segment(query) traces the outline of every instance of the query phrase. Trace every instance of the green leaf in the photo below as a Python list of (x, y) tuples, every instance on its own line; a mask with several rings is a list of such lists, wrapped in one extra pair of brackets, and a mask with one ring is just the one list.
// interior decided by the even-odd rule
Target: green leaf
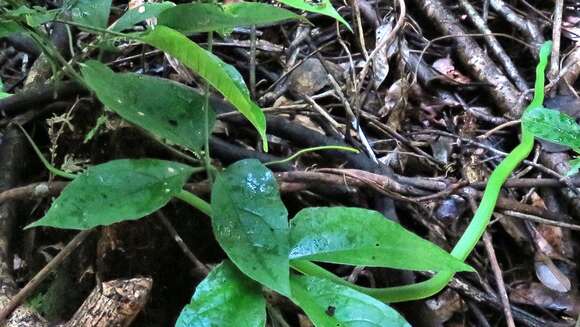
[(44, 11), (40, 10), (38, 11), (30, 14), (26, 16), (26, 21), (29, 26), (33, 27), (37, 27), (43, 24), (51, 21), (56, 19), (61, 12), (60, 10), (56, 10)]
[(568, 161), (571, 167), (569, 171), (567, 172), (566, 176), (572, 176), (578, 174), (580, 170), (580, 157)]
[(138, 23), (150, 18), (157, 17), (163, 12), (170, 8), (175, 7), (175, 4), (171, 2), (164, 2), (160, 3), (145, 3), (135, 8), (133, 8), (124, 13), (116, 22), (111, 25), (110, 29), (119, 32), (131, 27)]
[(5, 92), (4, 89), (3, 83), (0, 79), (0, 99), (7, 97), (12, 95), (12, 94)]
[(335, 9), (330, 1), (331, 0), (276, 0), (288, 6), (310, 12), (328, 16), (335, 19), (341, 23), (345, 26), (352, 32), (352, 29), (348, 23), (344, 19)]
[(8, 36), (12, 34), (26, 32), (19, 24), (13, 21), (1, 20), (0, 21), (0, 38)]
[(218, 58), (187, 38), (186, 36), (170, 28), (163, 26), (157, 26), (157, 27), (141, 37), (142, 41), (151, 45), (169, 54), (194, 71), (207, 81), (211, 85), (215, 88), (247, 118), (257, 130), (262, 138), (264, 150), (267, 150), (266, 125), (266, 120), (264, 115), (260, 108), (253, 102), (247, 93), (247, 90), (240, 88), (239, 83), (231, 78), (230, 73), (233, 68), (226, 64)]
[(556, 143), (574, 148), (580, 148), (580, 125), (577, 124), (575, 118), (559, 111), (540, 107), (533, 107), (526, 110), (522, 117), (522, 121), (523, 127), (537, 137)]
[(291, 279), (292, 293), (292, 301), (299, 305), (317, 327), (386, 327), (410, 327), (403, 317), (393, 309), (387, 305), (367, 295), (350, 288), (319, 277), (292, 275)]
[(397, 268), (399, 269), (440, 271), (444, 270), (463, 271), (474, 271), (471, 267), (453, 257), (435, 245), (408, 231), (398, 224), (386, 218), (378, 212), (360, 208), (338, 207), (314, 207), (301, 210), (291, 221), (290, 240), (290, 259), (300, 259), (342, 264)]
[(61, 13), (61, 9), (47, 10), (45, 7), (35, 6), (32, 8), (26, 6), (22, 6), (14, 10), (9, 11), (5, 16), (10, 17), (13, 19), (21, 19), (25, 20), (28, 25), (32, 27), (36, 27), (47, 22), (55, 19)]
[(159, 17), (158, 24), (167, 26), (186, 34), (215, 31), (221, 34), (229, 34), (235, 27), (256, 25), (258, 26), (288, 21), (289, 20), (302, 19), (302, 17), (287, 10), (263, 3), (249, 2), (240, 2), (222, 5), (206, 3), (194, 3), (178, 5), (162, 13)]
[(103, 28), (107, 27), (111, 6), (112, 0), (66, 0), (65, 5), (70, 11), (74, 22), (92, 27)]
[[(200, 150), (204, 143), (204, 97), (191, 88), (170, 80), (138, 74), (124, 73), (126, 74), (115, 73), (104, 65), (96, 61), (88, 61), (83, 66), (81, 70), (86, 83), (94, 91), (102, 103), (125, 119), (148, 130), (157, 135), (195, 151)], [(209, 109), (209, 131), (213, 128), (215, 117), (213, 110)]]
[(218, 176), (212, 189), (211, 204), (213, 212), (212, 221), (214, 232), (218, 241), (224, 250), (240, 270), (253, 279), (274, 290), (284, 295), (290, 295), (288, 252), (289, 254), (287, 211), (280, 198), (277, 183), (271, 171), (258, 161), (253, 159), (239, 161), (232, 165), (228, 169)]
[(124, 159), (112, 161), (91, 167), (73, 180), (53, 203), (51, 207), (43, 218), (26, 227), (47, 226), (68, 229), (78, 229), (83, 230), (102, 225), (107, 225), (126, 220), (135, 220), (152, 213), (162, 207), (176, 194), (180, 191), (194, 169), (180, 163), (151, 159), (129, 160)]
[(177, 327), (198, 327), (221, 326), (260, 327), (265, 326), (266, 320), (265, 302), (258, 284), (244, 275), (233, 265), (229, 261), (225, 261), (212, 270), (208, 276), (198, 285), (190, 303), (184, 307), (175, 325)]

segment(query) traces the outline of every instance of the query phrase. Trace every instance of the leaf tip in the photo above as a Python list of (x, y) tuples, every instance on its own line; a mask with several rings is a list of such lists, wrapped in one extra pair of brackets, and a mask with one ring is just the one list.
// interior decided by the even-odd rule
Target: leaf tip
[(461, 269), (459, 271), (475, 273), (478, 271), (470, 265), (462, 262)]
[(25, 230), (37, 227), (43, 226), (42, 221), (44, 219), (40, 219), (27, 225), (22, 229)]

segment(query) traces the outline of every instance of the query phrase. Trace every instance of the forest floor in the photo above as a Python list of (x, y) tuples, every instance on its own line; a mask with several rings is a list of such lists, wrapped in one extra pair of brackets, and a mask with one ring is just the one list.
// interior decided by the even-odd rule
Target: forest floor
[[(547, 78), (546, 105), (580, 119), (580, 102), (575, 91), (580, 70), (580, 28), (580, 10), (574, 1), (483, 1), (405, 0), (383, 1), (359, 0), (347, 3), (332, 2), (354, 31), (326, 16), (305, 14), (311, 24), (292, 22), (257, 28), (237, 28), (232, 34), (213, 37), (213, 52), (242, 73), (253, 98), (267, 114), (269, 152), (264, 154), (257, 132), (238, 115), (216, 107), (217, 121), (209, 144), (214, 166), (224, 167), (240, 159), (279, 160), (308, 147), (341, 144), (358, 148), (363, 156), (336, 151), (308, 153), (293, 161), (273, 166), (290, 217), (304, 207), (341, 205), (373, 209), (449, 251), (471, 219), (490, 172), (518, 142), (520, 114), (531, 99), (539, 47), (546, 39), (555, 41)], [(46, 321), (67, 322), (100, 282), (132, 280), (149, 295), (146, 301), (137, 300), (135, 326), (170, 326), (205, 275), (196, 262), (212, 267), (226, 257), (214, 238), (209, 220), (183, 218), (203, 215), (175, 201), (146, 218), (102, 227), (74, 239), (77, 232), (47, 228), (22, 229), (42, 216), (66, 183), (46, 170), (13, 122), (23, 125), (52, 164), (71, 173), (111, 159), (153, 157), (184, 161), (181, 149), (168, 147), (109, 112), (104, 115), (108, 121), (93, 131), (104, 111), (99, 101), (73, 82), (47, 83), (51, 71), (39, 71), (44, 54), (25, 37), (0, 38), (0, 76), (5, 91), (16, 95), (0, 100), (0, 273), (4, 295), (14, 296), (60, 252), (68, 249), (65, 260), (49, 267), (50, 276), (34, 288), (22, 305), (37, 311), (39, 318), (26, 326), (46, 326)], [(578, 278), (580, 211), (580, 178), (565, 179), (573, 152), (568, 148), (542, 141), (506, 183), (487, 232), (467, 262), (478, 270), (477, 274), (460, 273), (443, 292), (427, 300), (393, 305), (414, 326), (549, 326), (573, 326), (580, 313)], [(200, 79), (162, 52), (142, 44), (127, 43), (101, 53), (101, 60), (117, 72), (134, 72), (164, 77), (201, 89)], [(384, 269), (332, 265), (333, 272), (361, 284), (380, 287), (426, 279), (424, 274)], [(95, 35), (58, 23), (45, 25), (64, 57), (84, 52)], [(310, 326), (299, 308), (284, 300), (272, 298), (268, 326)], [(211, 189), (203, 173), (190, 180), (189, 188), (206, 200)], [(112, 21), (126, 10), (124, 2), (115, 0)], [(207, 35), (195, 35), (192, 39), (205, 46)], [(37, 4), (54, 6), (51, 0)]]

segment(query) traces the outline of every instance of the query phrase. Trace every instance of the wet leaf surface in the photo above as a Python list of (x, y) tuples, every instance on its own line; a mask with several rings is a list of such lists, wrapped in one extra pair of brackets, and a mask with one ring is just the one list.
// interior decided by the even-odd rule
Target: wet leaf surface
[(386, 326), (393, 327), (411, 327), (400, 314), (387, 305), (369, 296), (342, 285), (336, 284), (326, 279), (309, 276), (299, 276), (293, 275), (291, 279), (292, 291), (292, 300), (302, 308), (317, 327), (382, 327)]
[(45, 226), (69, 229), (89, 229), (97, 226), (108, 225), (122, 221), (138, 219), (154, 212), (165, 205), (172, 197), (180, 191), (192, 172), (192, 168), (179, 163), (152, 159), (141, 159), (137, 160), (115, 160), (89, 168), (70, 183), (53, 203), (51, 207), (43, 218), (29, 225), (28, 227)]
[(242, 272), (266, 286), (284, 295), (290, 295), (289, 274), (289, 261), (288, 256), (289, 250), (288, 239), (289, 231), (287, 217), (288, 213), (280, 198), (277, 183), (271, 171), (258, 161), (253, 159), (247, 159), (235, 163), (218, 176), (212, 190), (211, 203), (213, 212), (212, 221), (214, 232), (218, 241), (229, 257)]
[(471, 267), (456, 259), (435, 245), (406, 230), (398, 224), (386, 218), (378, 212), (359, 208), (337, 207), (304, 208), (291, 221), (290, 244), (290, 258), (344, 264), (417, 270), (440, 270), (473, 271)]
[(211, 271), (209, 275), (197, 286), (190, 304), (186, 305), (179, 316), (175, 325), (177, 327), (235, 326), (246, 327), (263, 327), (266, 322), (266, 304), (258, 284), (244, 275), (230, 262), (226, 260)]

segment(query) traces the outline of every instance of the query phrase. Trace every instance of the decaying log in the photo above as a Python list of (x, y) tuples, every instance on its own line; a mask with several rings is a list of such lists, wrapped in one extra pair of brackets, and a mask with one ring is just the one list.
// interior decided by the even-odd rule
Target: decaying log
[(152, 278), (134, 278), (132, 279), (119, 279), (103, 283), (100, 287), (96, 287), (69, 321), (61, 327), (125, 327), (130, 325), (147, 302), (153, 283)]

